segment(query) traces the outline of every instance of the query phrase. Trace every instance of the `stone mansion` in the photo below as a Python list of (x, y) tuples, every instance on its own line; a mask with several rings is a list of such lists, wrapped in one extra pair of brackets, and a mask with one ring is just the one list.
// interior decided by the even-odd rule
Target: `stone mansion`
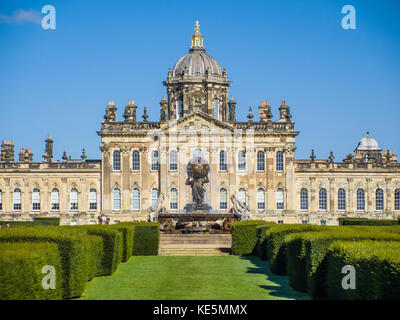
[(295, 139), (299, 132), (295, 130), (289, 107), (284, 100), (279, 107), (279, 115), (273, 119), (271, 106), (264, 100), (258, 107), (259, 121), (254, 121), (251, 107), (245, 122), (236, 121), (236, 101), (227, 94), (232, 83), (228, 79), (227, 72), (205, 49), (197, 21), (189, 52), (178, 60), (163, 83), (168, 96), (160, 101), (160, 118), (158, 122), (150, 122), (145, 107), (141, 122), (137, 118), (138, 107), (132, 99), (126, 104), (122, 120), (116, 117), (117, 108), (112, 100), (108, 103), (99, 134), (101, 141), (101, 160), (87, 160), (84, 150), (80, 160), (68, 158), (65, 151), (61, 161), (53, 161), (53, 141), (50, 136), (45, 140), (44, 162), (33, 162), (32, 149), (21, 149), (16, 162), (13, 142), (7, 139), (2, 142), (0, 156), (0, 219), (7, 220), (19, 219), (28, 220), (35, 216), (60, 216), (62, 224), (94, 223), (100, 214), (108, 216), (114, 221), (146, 220), (150, 207), (162, 196), (162, 204), (167, 212), (180, 212), (191, 199), (190, 189), (185, 183), (187, 176), (186, 165), (193, 155), (202, 155), (210, 164), (209, 182), (206, 186), (206, 200), (217, 212), (228, 212), (232, 205), (230, 199), (233, 194), (249, 207), (254, 218), (286, 223), (337, 224), (337, 217), (397, 218), (400, 214), (400, 167), (395, 152), (381, 149), (376, 141), (368, 133), (342, 162), (335, 161), (332, 152), (328, 159), (316, 159), (313, 151), (307, 160), (295, 159)]

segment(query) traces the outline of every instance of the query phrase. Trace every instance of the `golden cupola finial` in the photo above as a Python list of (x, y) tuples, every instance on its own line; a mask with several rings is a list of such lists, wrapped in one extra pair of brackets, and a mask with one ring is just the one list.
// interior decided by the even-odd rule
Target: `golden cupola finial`
[(200, 26), (198, 21), (196, 21), (195, 27), (195, 31), (192, 36), (191, 38), (192, 42), (191, 49), (200, 49), (198, 48), (204, 49), (203, 40), (204, 39), (202, 34), (200, 32)]

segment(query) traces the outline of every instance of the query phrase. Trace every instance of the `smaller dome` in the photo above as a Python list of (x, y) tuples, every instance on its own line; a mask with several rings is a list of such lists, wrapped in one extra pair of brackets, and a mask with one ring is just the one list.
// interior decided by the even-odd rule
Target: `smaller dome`
[(381, 150), (376, 140), (369, 136), (369, 132), (367, 132), (365, 137), (361, 139), (357, 146), (356, 150), (362, 151), (375, 150)]

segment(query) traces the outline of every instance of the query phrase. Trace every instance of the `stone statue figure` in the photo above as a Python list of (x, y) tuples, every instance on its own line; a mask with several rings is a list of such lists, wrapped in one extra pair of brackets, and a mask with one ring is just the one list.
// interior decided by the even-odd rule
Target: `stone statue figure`
[(232, 209), (231, 210), (232, 212), (237, 214), (241, 216), (241, 220), (251, 220), (250, 210), (249, 207), (239, 200), (237, 199), (238, 198), (234, 195), (231, 196), (231, 201), (233, 205)]
[(149, 214), (147, 220), (147, 222), (154, 222), (158, 221), (158, 214), (164, 211), (165, 209), (163, 206), (164, 197), (163, 193), (160, 193), (156, 204), (154, 206), (150, 206), (149, 209)]
[(204, 184), (209, 182), (208, 176), (209, 170), (209, 165), (207, 161), (203, 158), (199, 156), (197, 156), (190, 160), (187, 166), (187, 172), (188, 176), (185, 184), (190, 186), (192, 191), (192, 200), (194, 207), (194, 209), (198, 208), (202, 208), (205, 204), (204, 198), (205, 196), (205, 189)]

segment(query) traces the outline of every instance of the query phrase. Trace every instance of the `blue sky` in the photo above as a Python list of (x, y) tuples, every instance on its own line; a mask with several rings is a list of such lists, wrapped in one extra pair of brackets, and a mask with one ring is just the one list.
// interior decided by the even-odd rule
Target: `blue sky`
[[(367, 130), (379, 143), (382, 148), (400, 152), (399, 126), (400, 86), (400, 1), (377, 1), (359, 0), (339, 1), (329, 0), (234, 1), (230, 0), (198, 1), (105, 1), (69, 0), (37, 1), (0, 0), (0, 139), (13, 139), (17, 154), (20, 147), (33, 148), (34, 160), (41, 160), (44, 150), (44, 140), (49, 133), (53, 136), (55, 159), (60, 159), (64, 149), (74, 158), (78, 158), (84, 147), (89, 158), (100, 159), (100, 139), (97, 135), (108, 101), (113, 99), (118, 107), (117, 115), (120, 121), (128, 99), (134, 99), (139, 108), (137, 118), (141, 119), (143, 107), (147, 107), (150, 121), (159, 121), (159, 103), (166, 91), (162, 84), (170, 67), (188, 51), (195, 21), (199, 20), (207, 51), (227, 69), (229, 79), (233, 82), (230, 92), (237, 102), (237, 119), (244, 122), (250, 105), (256, 115), (261, 100), (269, 100), (275, 120), (279, 115), (278, 107), (285, 98), (300, 134), (296, 140), (296, 159), (307, 158), (313, 148), (317, 157), (326, 159), (332, 149), (337, 160), (341, 160), (354, 149)], [(37, 18), (43, 6), (52, 4), (56, 9), (56, 30), (43, 30)], [(356, 30), (343, 30), (341, 8), (348, 3), (356, 8)], [(29, 11), (33, 16), (21, 16), (17, 10)]]

